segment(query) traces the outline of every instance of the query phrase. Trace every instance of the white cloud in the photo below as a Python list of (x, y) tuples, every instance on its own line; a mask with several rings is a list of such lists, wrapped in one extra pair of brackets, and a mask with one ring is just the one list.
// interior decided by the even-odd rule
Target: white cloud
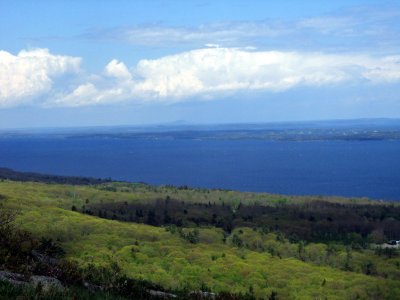
[(328, 14), (299, 19), (270, 19), (254, 21), (229, 21), (214, 23), (208, 23), (197, 26), (171, 26), (167, 24), (148, 24), (91, 30), (82, 36), (86, 38), (123, 42), (138, 46), (151, 47), (185, 47), (198, 48), (208, 44), (215, 44), (224, 47), (244, 47), (248, 45), (267, 49), (276, 48), (285, 49), (329, 51), (333, 52), (351, 50), (363, 50), (378, 51), (389, 53), (400, 50), (398, 41), (400, 36), (399, 27), (400, 5), (383, 5), (375, 6), (367, 5), (348, 8)]
[(89, 82), (78, 87), (72, 93), (59, 97), (55, 104), (59, 105), (74, 106), (104, 103), (127, 100), (139, 102), (145, 101), (162, 102), (172, 102), (185, 101), (192, 98), (215, 99), (224, 94), (230, 94), (240, 91), (262, 90), (268, 92), (277, 92), (300, 86), (318, 86), (338, 84), (350, 81), (363, 81), (376, 83), (400, 81), (400, 61), (399, 56), (382, 57), (378, 58), (364, 55), (330, 55), (319, 53), (286, 52), (274, 51), (252, 51), (234, 48), (205, 48), (163, 57), (151, 60), (143, 59), (130, 72), (124, 64), (113, 60), (106, 67), (106, 74), (116, 79), (112, 84), (106, 79), (95, 82)]
[(339, 33), (342, 35), (352, 34), (351, 33), (355, 34), (354, 28), (359, 25), (363, 21), (353, 18), (355, 17), (334, 17), (331, 16), (327, 17), (317, 17), (300, 20), (297, 24), (299, 28), (302, 28), (314, 30), (323, 34), (332, 34)]
[(364, 77), (376, 83), (400, 81), (400, 55), (395, 56), (388, 56), (380, 59), (378, 63), (373, 61), (369, 61), (369, 68), (363, 73)]
[(135, 45), (148, 46), (160, 46), (193, 45), (198, 46), (207, 44), (214, 45), (220, 44), (227, 45), (231, 45), (250, 38), (271, 37), (275, 37), (292, 31), (292, 28), (282, 27), (280, 23), (269, 21), (262, 21), (258, 22), (248, 21), (246, 22), (224, 22), (207, 24), (196, 27), (177, 27), (157, 25), (150, 25), (116, 28), (90, 32), (84, 35), (87, 38), (115, 40), (124, 41)]
[(92, 83), (86, 83), (80, 85), (76, 88), (69, 94), (60, 95), (53, 97), (46, 102), (45, 106), (49, 107), (54, 106), (65, 106), (74, 107), (92, 105), (110, 103), (125, 99), (131, 95), (129, 92), (118, 86), (122, 84), (117, 84), (115, 87), (99, 89)]
[(47, 49), (36, 49), (34, 50), (22, 50), (16, 56), (6, 51), (0, 51), (0, 106), (11, 106), (32, 100), (33, 98), (51, 90), (53, 82), (53, 78), (68, 72), (78, 72), (81, 59), (75, 57), (55, 55), (51, 54)]
[(126, 79), (128, 80), (132, 78), (131, 74), (125, 64), (114, 59), (106, 66), (105, 71), (105, 72), (108, 76), (113, 77), (120, 79)]
[(245, 48), (225, 48), (219, 47), (200, 49), (184, 52), (155, 59), (143, 59), (130, 69), (123, 63), (114, 59), (104, 67), (104, 72), (83, 77), (83, 72), (74, 77), (75, 84), (71, 87), (63, 81), (61, 85), (54, 83), (56, 78), (68, 72), (79, 72), (80, 58), (54, 55), (45, 49), (22, 51), (16, 56), (4, 51), (0, 51), (0, 106), (13, 106), (23, 103), (34, 103), (46, 106), (79, 106), (114, 103), (119, 101), (144, 102), (163, 102), (168, 103), (186, 101), (192, 99), (205, 99), (210, 100), (242, 91), (246, 92), (255, 90), (275, 93), (301, 86), (309, 87), (339, 85), (345, 82), (370, 82), (376, 84), (391, 82), (400, 82), (400, 56), (389, 56), (377, 57), (365, 55), (335, 55), (319, 53), (272, 51), (258, 51)]

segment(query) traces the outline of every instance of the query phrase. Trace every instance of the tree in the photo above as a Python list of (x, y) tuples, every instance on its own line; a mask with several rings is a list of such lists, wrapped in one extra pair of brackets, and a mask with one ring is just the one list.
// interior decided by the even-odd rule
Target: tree
[(377, 273), (376, 267), (374, 263), (371, 261), (369, 261), (364, 264), (363, 263), (362, 269), (363, 273), (367, 275), (376, 275)]
[(158, 224), (154, 210), (149, 210), (147, 215), (146, 224), (153, 225), (153, 226), (157, 226)]
[(240, 248), (243, 247), (243, 242), (237, 234), (233, 234), (232, 239), (232, 244), (235, 245), (235, 246)]
[(352, 262), (352, 250), (350, 246), (346, 247), (346, 258), (344, 266), (344, 270), (349, 271), (353, 271)]
[(298, 244), (298, 255), (300, 260), (305, 261), (305, 245), (304, 241), (300, 241)]
[(9, 210), (1, 209), (0, 212), (0, 231), (2, 232), (11, 228), (14, 221), (16, 217), (17, 213), (17, 212), (13, 210)]
[(381, 244), (387, 241), (388, 240), (384, 233), (382, 229), (376, 229), (371, 232), (372, 233), (368, 236), (369, 238), (369, 239), (372, 243)]

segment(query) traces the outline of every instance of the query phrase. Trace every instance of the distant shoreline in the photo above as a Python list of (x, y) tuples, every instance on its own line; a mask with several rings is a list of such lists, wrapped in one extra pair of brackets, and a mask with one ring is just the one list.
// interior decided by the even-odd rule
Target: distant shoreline
[(0, 138), (35, 138), (39, 137), (48, 138), (92, 138), (115, 139), (141, 139), (202, 140), (251, 140), (292, 141), (312, 141), (333, 140), (356, 141), (387, 140), (400, 140), (400, 119), (360, 119), (358, 120), (341, 120), (319, 121), (289, 122), (242, 124), (211, 124), (207, 125), (185, 124), (173, 124), (138, 126), (114, 126), (63, 128), (16, 129), (0, 129)]
[(5, 180), (28, 182), (54, 183), (60, 184), (81, 185), (87, 185), (107, 183), (113, 181), (110, 179), (105, 179), (89, 177), (75, 176), (66, 176), (49, 174), (45, 174), (33, 172), (23, 172), (12, 170), (14, 169), (0, 167), (0, 179)]

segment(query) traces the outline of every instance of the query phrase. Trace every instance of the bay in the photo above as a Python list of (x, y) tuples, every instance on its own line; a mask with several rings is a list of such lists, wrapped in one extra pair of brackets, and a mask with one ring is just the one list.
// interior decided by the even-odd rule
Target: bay
[(233, 140), (213, 140), (175, 139), (171, 140), (141, 139), (70, 138), (31, 138), (0, 138), (0, 166), (7, 167), (20, 171), (28, 171), (61, 175), (101, 177), (127, 181), (155, 184), (187, 185), (192, 187), (215, 188), (297, 195), (333, 195), (351, 197), (366, 197), (375, 199), (400, 200), (400, 140), (358, 141), (301, 141)]

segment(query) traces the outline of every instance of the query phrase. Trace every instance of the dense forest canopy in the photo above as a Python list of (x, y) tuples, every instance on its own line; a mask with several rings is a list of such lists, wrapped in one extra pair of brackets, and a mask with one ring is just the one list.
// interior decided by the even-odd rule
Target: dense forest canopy
[[(398, 203), (362, 199), (316, 196), (286, 196), (261, 193), (248, 193), (226, 190), (195, 189), (185, 186), (153, 186), (141, 183), (118, 182), (11, 172), (6, 169), (0, 182), (0, 267), (0, 293), (11, 299), (24, 294), (27, 299), (40, 295), (44, 299), (90, 299), (94, 297), (101, 299), (156, 299), (172, 297), (184, 299), (306, 299), (314, 298), (343, 299), (392, 299), (400, 297), (400, 254), (396, 246), (386, 244), (390, 239), (399, 240), (400, 208)], [(30, 283), (35, 276), (44, 276), (60, 282), (66, 289), (52, 293), (32, 287)], [(14, 281), (23, 282), (16, 287)]]

